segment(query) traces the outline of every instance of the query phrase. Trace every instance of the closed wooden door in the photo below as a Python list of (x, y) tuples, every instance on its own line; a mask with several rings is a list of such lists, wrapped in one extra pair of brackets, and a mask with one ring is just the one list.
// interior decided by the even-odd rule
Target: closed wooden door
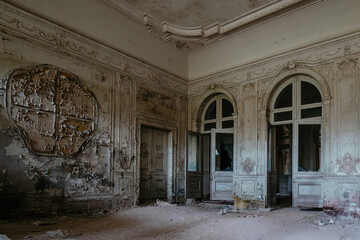
[(168, 169), (167, 171), (168, 161), (168, 132), (158, 129), (146, 127), (142, 127), (141, 130), (140, 161), (140, 201), (146, 201), (154, 199), (167, 199), (167, 177)]

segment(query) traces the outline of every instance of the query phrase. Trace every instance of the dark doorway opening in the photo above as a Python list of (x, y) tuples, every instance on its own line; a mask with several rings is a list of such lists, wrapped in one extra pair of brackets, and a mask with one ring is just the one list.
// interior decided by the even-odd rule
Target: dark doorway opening
[(292, 146), (292, 124), (283, 125), (273, 126), (269, 127), (269, 146), (268, 169), (268, 194), (267, 205), (271, 207), (283, 207), (292, 206)]

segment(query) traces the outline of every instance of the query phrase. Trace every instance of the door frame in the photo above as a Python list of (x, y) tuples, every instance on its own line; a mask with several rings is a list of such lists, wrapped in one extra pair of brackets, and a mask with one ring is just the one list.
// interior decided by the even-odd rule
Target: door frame
[[(213, 197), (213, 190), (215, 190), (215, 184), (216, 180), (213, 179), (216, 178), (223, 178), (224, 180), (231, 177), (231, 195), (229, 199), (220, 199), (223, 200), (228, 200), (232, 201), (233, 199), (233, 179), (234, 171), (235, 153), (236, 155), (235, 148), (235, 136), (233, 127), (228, 129), (212, 129), (211, 131), (210, 144), (210, 200), (214, 200)], [(233, 171), (215, 171), (215, 152), (216, 148), (215, 143), (216, 133), (232, 133), (233, 135)]]
[[(324, 128), (324, 121), (328, 108), (324, 102), (328, 99), (324, 95), (323, 89), (317, 79), (311, 74), (299, 73), (295, 75), (290, 75), (284, 78), (282, 83), (276, 89), (269, 100), (270, 107), (268, 105), (267, 123), (272, 126), (292, 124), (292, 202), (292, 206), (297, 207), (323, 207), (323, 188), (324, 162), (324, 153), (325, 149), (324, 145), (325, 141), (324, 136), (325, 129)], [(310, 125), (312, 124), (317, 124), (321, 126), (321, 145), (320, 166), (317, 172), (298, 172), (299, 126), (302, 125)], [(321, 102), (305, 105), (301, 104), (301, 82), (307, 82), (315, 86), (319, 91), (322, 98)], [(273, 109), (274, 104), (280, 93), (288, 84), (292, 84), (292, 106), (287, 108), (277, 109)], [(318, 106), (322, 106), (322, 116), (318, 117), (308, 118), (301, 119), (301, 110)], [(273, 113), (287, 111), (291, 110), (293, 114), (292, 120), (290, 120), (275, 122)], [(267, 140), (269, 143), (270, 139), (269, 132), (267, 131)], [(320, 191), (318, 195), (313, 194), (316, 190)], [(266, 181), (268, 181), (268, 172), (266, 171)], [(269, 160), (269, 154), (267, 154), (267, 165)], [(305, 79), (303, 77), (304, 75), (311, 78)]]
[(176, 179), (175, 170), (176, 166), (175, 159), (175, 155), (177, 150), (175, 145), (177, 132), (175, 124), (165, 123), (156, 119), (151, 119), (140, 117), (137, 119), (136, 132), (136, 166), (134, 170), (135, 179), (136, 203), (139, 204), (140, 192), (140, 156), (141, 130), (142, 126), (148, 127), (150, 128), (154, 128), (168, 132), (168, 161), (167, 166), (168, 170), (167, 179), (167, 202), (175, 202), (175, 194)]

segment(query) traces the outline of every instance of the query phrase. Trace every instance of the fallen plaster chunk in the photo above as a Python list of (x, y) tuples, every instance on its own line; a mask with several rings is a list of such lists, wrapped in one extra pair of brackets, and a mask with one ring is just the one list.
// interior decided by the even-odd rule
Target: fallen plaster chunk
[(50, 238), (60, 237), (64, 237), (67, 236), (67, 232), (65, 231), (60, 230), (62, 229), (57, 229), (59, 230), (51, 231), (46, 232), (46, 236)]
[(35, 226), (43, 226), (54, 225), (57, 223), (51, 222), (47, 222), (37, 221), (32, 224)]
[(1, 234), (0, 234), (0, 240), (12, 240), (5, 235)]
[(162, 200), (157, 199), (155, 205), (156, 206), (162, 207), (167, 206), (177, 206), (177, 204), (172, 204), (165, 201), (160, 201)]
[(186, 205), (190, 206), (188, 205), (194, 205), (196, 202), (197, 201), (193, 198), (190, 198), (186, 199)]
[(224, 215), (227, 214), (227, 211), (225, 207), (217, 213), (220, 215)]

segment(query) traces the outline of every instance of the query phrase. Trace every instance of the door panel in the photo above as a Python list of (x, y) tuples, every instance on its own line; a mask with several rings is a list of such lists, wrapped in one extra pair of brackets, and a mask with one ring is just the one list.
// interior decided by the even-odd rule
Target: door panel
[(294, 198), (293, 205), (298, 207), (317, 208), (323, 207), (323, 194), (321, 172), (321, 123), (317, 124), (299, 124), (297, 127), (297, 136), (295, 144), (297, 147), (295, 152), (294, 150), (294, 158), (296, 158), (293, 169), (294, 175)]
[(201, 148), (201, 144), (200, 135), (196, 133), (189, 132), (188, 135), (187, 159), (187, 189), (186, 198), (202, 198), (202, 173)]
[(140, 161), (140, 201), (155, 199), (166, 199), (167, 194), (167, 175), (168, 153), (168, 148), (167, 144), (168, 138), (168, 133), (162, 130), (146, 127), (142, 127), (141, 130)]
[(277, 170), (276, 163), (276, 127), (274, 127), (269, 124), (268, 133), (268, 164), (267, 169), (268, 167), (267, 176), (267, 206), (276, 206), (277, 181), (278, 178), (276, 168)]
[(202, 197), (207, 200), (210, 199), (210, 134), (204, 134), (206, 135), (202, 135), (202, 159), (202, 164), (203, 164), (202, 168), (203, 174), (202, 179), (203, 183), (202, 184)]
[(210, 196), (211, 200), (233, 200), (233, 157), (234, 141), (233, 130), (221, 129), (213, 129), (211, 132), (211, 174), (210, 178), (211, 184), (211, 191)]

